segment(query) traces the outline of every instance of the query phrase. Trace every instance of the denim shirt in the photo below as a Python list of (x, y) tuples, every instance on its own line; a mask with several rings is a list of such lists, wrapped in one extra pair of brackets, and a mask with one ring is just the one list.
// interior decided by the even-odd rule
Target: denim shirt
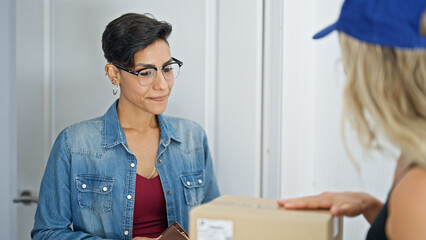
[[(116, 109), (118, 99), (109, 109), (104, 116), (72, 125), (61, 132), (54, 143), (41, 184), (39, 201), (35, 217), (35, 225), (31, 233), (32, 239), (132, 239), (132, 233), (137, 159), (128, 146), (124, 132), (119, 122)], [(196, 123), (188, 120), (157, 115), (161, 134), (156, 163), (163, 189), (166, 204), (168, 225), (177, 221), (188, 231), (189, 210), (193, 207), (211, 200), (219, 196), (219, 191), (214, 173), (205, 131)]]

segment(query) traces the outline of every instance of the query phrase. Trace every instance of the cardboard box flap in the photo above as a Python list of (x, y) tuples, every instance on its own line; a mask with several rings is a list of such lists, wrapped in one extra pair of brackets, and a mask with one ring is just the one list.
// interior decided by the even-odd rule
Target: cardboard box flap
[(288, 210), (282, 207), (279, 207), (275, 199), (249, 198), (251, 197), (235, 196), (225, 195), (214, 200), (207, 205), (203, 205), (193, 210), (213, 213), (217, 212), (221, 212), (227, 209), (236, 214), (244, 216), (254, 215), (259, 218), (265, 217), (266, 218), (273, 218), (290, 219), (293, 221), (302, 221), (306, 222), (306, 218), (312, 221), (326, 221), (332, 218), (328, 210)]

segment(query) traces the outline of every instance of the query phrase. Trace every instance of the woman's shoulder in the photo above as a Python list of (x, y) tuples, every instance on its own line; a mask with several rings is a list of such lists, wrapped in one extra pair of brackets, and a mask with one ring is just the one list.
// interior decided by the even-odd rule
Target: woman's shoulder
[[(402, 178), (399, 183), (395, 186), (390, 197), (394, 196), (396, 200), (411, 201), (415, 201), (422, 198), (426, 200), (426, 169), (418, 166), (415, 166), (410, 169), (407, 172)], [(414, 199), (410, 197), (416, 196)]]
[(388, 236), (392, 239), (426, 239), (426, 229), (423, 224), (426, 223), (426, 169), (417, 166), (410, 169), (394, 188), (390, 196), (389, 203), (389, 216), (387, 224), (387, 230)]
[(186, 133), (191, 132), (195, 133), (204, 134), (204, 130), (202, 126), (198, 123), (192, 120), (187, 119), (183, 118), (168, 116), (162, 115), (178, 134), (181, 135), (178, 133)]
[(56, 140), (59, 144), (66, 144), (67, 148), (71, 151), (79, 151), (80, 149), (95, 148), (97, 149), (101, 145), (103, 128), (103, 122), (104, 122), (102, 117), (95, 118), (75, 123), (63, 129), (59, 134)]
[(71, 134), (75, 134), (90, 133), (94, 131), (98, 132), (98, 131), (102, 129), (103, 123), (103, 117), (99, 117), (95, 118), (79, 122), (70, 125), (63, 130), (67, 133), (67, 135)]

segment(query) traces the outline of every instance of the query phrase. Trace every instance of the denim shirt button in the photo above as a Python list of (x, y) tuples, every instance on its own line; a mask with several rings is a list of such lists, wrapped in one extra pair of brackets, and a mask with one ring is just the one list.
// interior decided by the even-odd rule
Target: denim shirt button
[(198, 183), (201, 184), (202, 184), (203, 181), (200, 179), (198, 179)]
[(132, 196), (131, 195), (127, 195), (127, 199), (130, 199), (128, 200), (132, 199)]
[(159, 158), (158, 163), (162, 163), (162, 159), (160, 159)]
[(171, 194), (171, 190), (168, 190), (167, 193), (169, 196)]
[(105, 192), (109, 189), (107, 187), (103, 187), (103, 191)]
[(125, 230), (127, 231), (124, 231), (124, 235), (127, 235), (125, 236), (129, 235), (129, 231)]
[(82, 184), (82, 188), (84, 189), (88, 186), (86, 184)]
[(133, 169), (135, 167), (135, 163), (131, 163), (130, 165)]
[(188, 180), (186, 183), (189, 187), (191, 184)]

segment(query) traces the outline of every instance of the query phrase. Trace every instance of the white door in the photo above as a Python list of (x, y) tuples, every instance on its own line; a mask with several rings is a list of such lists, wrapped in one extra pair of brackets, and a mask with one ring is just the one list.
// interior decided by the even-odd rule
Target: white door
[[(40, 182), (52, 143), (63, 128), (73, 123), (98, 116), (104, 113), (116, 97), (112, 95), (112, 87), (104, 73), (105, 60), (101, 48), (101, 34), (109, 21), (127, 12), (151, 13), (158, 19), (173, 23), (173, 32), (169, 40), (173, 56), (185, 62), (177, 81), (166, 114), (192, 119), (203, 125), (207, 132), (215, 162), (218, 181), (223, 193), (256, 196), (260, 195), (260, 160), (261, 114), (262, 22), (262, 0), (212, 1), (187, 0), (181, 1), (159, 0), (155, 1), (127, 0), (123, 1), (103, 0), (18, 0), (16, 8), (17, 118), (17, 143), (18, 153), (17, 196), (25, 191), (37, 197)], [(32, 227), (36, 204), (18, 204), (17, 239), (22, 240), (29, 239), (29, 233)]]
[[(17, 185), (17, 189), (15, 198), (21, 197), (23, 192), (29, 192), (36, 197), (39, 187), (40, 180), (43, 172), (47, 155), (47, 150), (50, 145), (45, 133), (48, 128), (46, 120), (49, 117), (45, 114), (47, 110), (45, 102), (47, 93), (45, 87), (44, 41), (44, 8), (42, 0), (37, 0), (33, 1), (16, 1), (16, 72), (17, 130), (17, 156), (18, 160)], [(32, 229), (36, 203), (31, 203), (25, 206), (22, 202), (17, 205), (18, 210), (16, 239), (30, 239), (30, 230)]]

